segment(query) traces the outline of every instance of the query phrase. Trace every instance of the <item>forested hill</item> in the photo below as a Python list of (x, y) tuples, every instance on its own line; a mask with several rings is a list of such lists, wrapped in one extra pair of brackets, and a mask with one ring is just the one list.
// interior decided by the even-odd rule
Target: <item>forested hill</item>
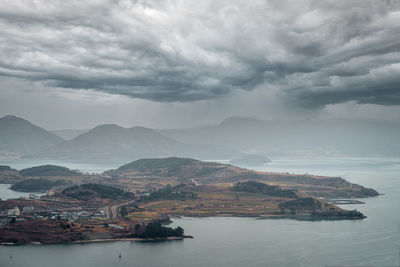
[(129, 200), (134, 198), (134, 194), (130, 192), (126, 192), (123, 190), (115, 187), (99, 184), (89, 183), (80, 185), (72, 186), (65, 189), (58, 196), (64, 197), (68, 197), (86, 201), (95, 198), (110, 199), (114, 200), (119, 199), (125, 199)]
[(39, 166), (23, 169), (18, 172), (23, 176), (36, 176), (40, 177), (49, 176), (75, 176), (80, 175), (80, 173), (76, 171), (71, 170), (65, 167), (53, 165), (43, 165)]
[(163, 177), (179, 177), (188, 179), (193, 178), (197, 178), (201, 177), (205, 175), (211, 175), (228, 167), (228, 165), (212, 162), (206, 162), (188, 158), (167, 157), (169, 158), (166, 158), (141, 159), (124, 165), (115, 170), (108, 171), (107, 174), (116, 175), (123, 175), (129, 173), (142, 173), (148, 175)]

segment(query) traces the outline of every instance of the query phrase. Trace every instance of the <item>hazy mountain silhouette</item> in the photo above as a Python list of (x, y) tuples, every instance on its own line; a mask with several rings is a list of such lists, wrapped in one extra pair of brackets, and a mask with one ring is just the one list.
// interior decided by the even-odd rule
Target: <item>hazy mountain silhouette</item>
[(310, 120), (290, 122), (272, 122), (251, 118), (229, 118), (217, 125), (213, 125), (187, 129), (156, 130), (142, 127), (125, 128), (112, 124), (100, 125), (65, 142), (59, 137), (22, 119), (12, 116), (6, 116), (0, 120), (0, 150), (14, 152), (29, 158), (44, 158), (61, 160), (84, 161), (101, 161), (128, 162), (139, 158), (182, 157), (188, 157), (200, 159), (232, 159), (241, 157), (246, 154), (257, 154), (262, 156), (293, 155), (299, 156), (312, 155), (330, 155), (371, 156), (375, 155), (392, 156), (400, 156), (400, 123), (396, 122), (377, 120)]
[(16, 153), (20, 155), (36, 153), (40, 151), (45, 150), (52, 146), (60, 143), (64, 141), (62, 138), (42, 128), (35, 125), (28, 121), (18, 117), (10, 115), (0, 118), (0, 150), (5, 151), (12, 152)]
[[(181, 156), (190, 156), (202, 158), (218, 158), (230, 155), (233, 150), (225, 150), (219, 147), (211, 146), (185, 144), (168, 137), (163, 136), (155, 130), (143, 127), (124, 128), (114, 124), (98, 125), (89, 131), (53, 147), (43, 152), (27, 157), (58, 159), (94, 161), (118, 161), (122, 162), (141, 158), (152, 157)], [(232, 154), (239, 155), (242, 153), (236, 152)]]
[(283, 121), (273, 122), (250, 118), (228, 118), (219, 124), (191, 129), (159, 130), (163, 135), (173, 138), (182, 142), (202, 144), (222, 144), (249, 154), (259, 154), (267, 156), (278, 155), (346, 155), (369, 156), (373, 155), (400, 156), (400, 123), (391, 121), (354, 119), (306, 120), (302, 121), (288, 122)]

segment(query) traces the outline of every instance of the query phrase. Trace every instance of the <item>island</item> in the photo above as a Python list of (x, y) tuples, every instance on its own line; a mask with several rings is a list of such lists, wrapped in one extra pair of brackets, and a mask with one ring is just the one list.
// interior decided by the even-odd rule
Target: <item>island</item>
[(0, 202), (0, 244), (43, 244), (108, 241), (119, 240), (143, 241), (179, 240), (192, 237), (185, 235), (182, 227), (172, 228), (167, 226), (173, 217), (184, 216), (227, 216), (250, 217), (268, 219), (288, 218), (300, 220), (357, 220), (367, 218), (364, 214), (356, 210), (341, 209), (329, 199), (360, 198), (378, 196), (378, 191), (351, 183), (339, 177), (333, 177), (252, 171), (227, 164), (200, 161), (195, 159), (170, 157), (137, 160), (101, 174), (85, 174), (60, 168), (50, 168), (57, 171), (49, 174), (49, 167), (38, 167), (29, 172), (23, 170), (19, 171), (8, 168), (0, 169), (0, 182), (7, 183), (13, 182), (15, 187), (21, 187), (28, 191), (36, 188), (45, 189), (47, 194), (41, 197), (31, 196), (26, 198), (12, 199)]

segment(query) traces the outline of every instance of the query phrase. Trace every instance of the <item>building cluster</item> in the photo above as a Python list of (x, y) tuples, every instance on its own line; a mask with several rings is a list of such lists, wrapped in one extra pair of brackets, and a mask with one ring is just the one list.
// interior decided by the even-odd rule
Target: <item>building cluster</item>
[(0, 212), (0, 226), (2, 226), (13, 223), (18, 222), (29, 220), (56, 220), (75, 221), (77, 222), (89, 220), (93, 220), (104, 221), (107, 217), (106, 207), (95, 209), (91, 208), (85, 209), (81, 207), (73, 207), (66, 209), (45, 209), (39, 208), (32, 206), (26, 206), (20, 207), (16, 206), (13, 208), (4, 210)]

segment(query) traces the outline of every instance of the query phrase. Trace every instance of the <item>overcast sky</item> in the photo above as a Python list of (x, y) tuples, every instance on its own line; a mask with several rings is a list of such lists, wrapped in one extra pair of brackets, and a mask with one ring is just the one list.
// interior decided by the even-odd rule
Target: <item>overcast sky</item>
[(160, 128), (185, 127), (218, 122), (229, 116), (244, 116), (275, 120), (295, 120), (307, 118), (374, 118), (400, 121), (400, 2), (371, 0), (349, 1), (282, 1), (250, 0), (244, 1), (172, 0), (168, 1), (146, 0), (131, 1), (125, 0), (34, 0), (0, 0), (0, 116), (11, 114), (23, 117), (49, 129), (76, 128), (89, 128), (101, 123), (115, 123), (125, 126), (141, 125)]

